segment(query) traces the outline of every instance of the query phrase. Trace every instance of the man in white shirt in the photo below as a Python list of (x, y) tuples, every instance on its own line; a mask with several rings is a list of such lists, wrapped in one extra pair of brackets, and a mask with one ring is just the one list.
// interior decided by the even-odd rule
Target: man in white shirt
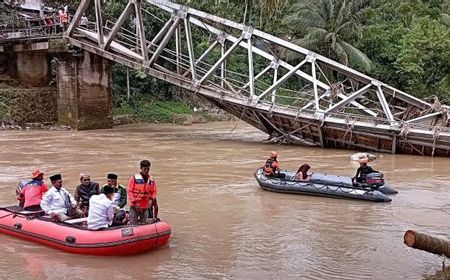
[(57, 174), (49, 177), (52, 184), (52, 188), (45, 193), (41, 201), (40, 205), (42, 209), (45, 213), (50, 215), (56, 219), (60, 221), (64, 221), (70, 218), (78, 218), (82, 217), (82, 211), (76, 208), (76, 202), (72, 195), (64, 188), (62, 186), (62, 178), (61, 174)]
[(90, 197), (89, 204), (89, 212), (87, 221), (88, 229), (92, 230), (96, 230), (104, 228), (108, 228), (113, 223), (114, 217), (115, 207), (113, 203), (112, 198), (114, 194), (114, 188), (108, 185), (105, 185), (102, 193), (98, 195), (94, 195)]

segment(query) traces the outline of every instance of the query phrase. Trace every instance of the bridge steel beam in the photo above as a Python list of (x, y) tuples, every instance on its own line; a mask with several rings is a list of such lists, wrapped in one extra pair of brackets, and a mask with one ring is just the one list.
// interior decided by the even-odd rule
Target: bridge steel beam
[[(274, 70), (273, 77), (273, 83), (274, 85), (277, 81), (278, 77), (278, 63), (271, 62), (271, 66)], [(276, 95), (277, 89), (274, 89), (272, 92), (271, 100), (272, 104), (275, 104), (276, 99)]]
[(367, 84), (367, 85), (356, 91), (350, 95), (346, 98), (342, 100), (326, 110), (325, 109), (325, 113), (328, 113), (333, 112), (337, 110), (347, 104), (353, 101), (360, 96), (369, 90), (372, 86), (372, 84)]
[(147, 47), (148, 51), (149, 50), (160, 41), (167, 32), (172, 25), (174, 20), (174, 14), (164, 25), (162, 28), (155, 36)]
[(90, 0), (81, 0), (80, 4), (75, 14), (70, 23), (67, 31), (66, 32), (69, 37), (71, 37), (79, 25), (79, 23), (86, 9), (87, 9), (90, 2)]
[(115, 23), (110, 32), (103, 46), (104, 49), (108, 49), (112, 41), (115, 39), (116, 35), (122, 26), (125, 21), (132, 12), (133, 10), (133, 4), (130, 0), (125, 7), (125, 8)]
[(388, 119), (391, 124), (393, 124), (394, 120), (394, 118), (385, 97), (382, 88), (381, 90), (381, 86), (378, 85), (377, 88), (377, 96), (381, 104), (383, 110), (387, 119)]
[(189, 15), (185, 15), (184, 20), (184, 24), (186, 37), (186, 41), (188, 50), (190, 67), (191, 71), (191, 78), (193, 82), (196, 82), (197, 80), (196, 68), (195, 63), (195, 58), (193, 48), (192, 34), (190, 24), (190, 17)]
[(101, 4), (101, 0), (95, 0), (95, 9), (96, 19), (98, 38), (98, 44), (101, 48), (103, 46), (104, 42), (103, 22), (102, 15)]
[[(204, 58), (208, 56), (211, 51), (215, 49), (215, 48), (219, 43), (220, 42), (216, 40), (211, 44), (195, 62), (195, 66), (197, 66)], [(186, 71), (182, 76), (186, 77), (189, 73), (189, 71)]]
[(179, 26), (175, 32), (175, 44), (176, 60), (177, 70), (177, 74), (180, 74), (181, 72), (181, 66), (180, 68), (181, 60), (182, 51), (181, 48), (181, 40), (180, 24)]
[[(136, 24), (138, 27), (139, 37), (141, 46), (141, 53), (144, 60), (148, 60), (147, 42), (145, 36), (145, 31), (143, 23), (142, 11), (141, 9), (142, 5), (142, 1), (140, 0), (134, 0), (135, 12), (136, 20)], [(96, 0), (99, 1), (101, 0)]]
[(233, 51), (238, 47), (240, 42), (244, 39), (244, 36), (242, 36), (226, 51), (224, 55), (222, 55), (219, 59), (208, 71), (200, 80), (198, 83), (198, 84), (202, 84), (226, 59), (231, 53)]
[(307, 59), (305, 59), (296, 66), (290, 71), (283, 76), (268, 88), (268, 89), (258, 96), (257, 95), (257, 100), (259, 100), (266, 95), (276, 89), (284, 82), (296, 72), (302, 66), (307, 62)]
[(172, 37), (175, 31), (178, 27), (180, 23), (181, 20), (180, 17), (177, 17), (173, 22), (173, 24), (165, 35), (160, 44), (155, 51), (153, 55), (148, 62), (149, 66), (152, 66), (160, 55), (169, 42), (169, 41)]
[(432, 119), (436, 119), (438, 116), (442, 115), (442, 112), (436, 112), (429, 114), (425, 115), (406, 121), (406, 123), (417, 123), (430, 120)]

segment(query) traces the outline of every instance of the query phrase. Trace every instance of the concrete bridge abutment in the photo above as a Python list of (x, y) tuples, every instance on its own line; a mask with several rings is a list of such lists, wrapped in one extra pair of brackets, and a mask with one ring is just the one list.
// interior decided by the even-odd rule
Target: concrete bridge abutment
[(78, 53), (64, 53), (57, 56), (57, 60), (58, 67), (56, 79), (57, 88), (58, 122), (64, 125), (68, 125), (75, 129), (81, 130), (109, 128), (113, 128), (112, 105), (112, 92), (111, 63), (99, 56), (85, 51)]
[[(38, 42), (11, 42), (0, 46), (0, 68), (16, 85), (17, 89), (21, 88), (32, 89), (38, 92), (40, 88), (47, 91), (56, 85), (55, 92), (57, 108), (52, 108), (57, 114), (59, 124), (69, 126), (74, 129), (80, 130), (113, 128), (112, 105), (112, 89), (111, 62), (97, 55), (86, 51), (70, 49), (63, 39), (49, 39), (48, 41)], [(51, 104), (55, 104), (54, 98)], [(40, 109), (37, 105), (35, 110)], [(35, 122), (43, 121), (40, 119)], [(50, 119), (46, 121), (55, 121)]]

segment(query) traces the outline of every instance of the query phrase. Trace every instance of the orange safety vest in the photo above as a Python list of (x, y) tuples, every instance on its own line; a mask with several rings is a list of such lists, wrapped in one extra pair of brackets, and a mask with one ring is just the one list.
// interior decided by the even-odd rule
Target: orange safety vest
[(68, 21), (68, 17), (67, 13), (63, 12), (60, 14), (60, 17), (62, 23), (67, 23)]
[(276, 159), (268, 158), (263, 168), (264, 175), (267, 176), (273, 176), (278, 169), (279, 169), (279, 165), (277, 160)]
[(134, 202), (142, 208), (146, 208), (149, 207), (149, 202), (151, 198), (156, 198), (156, 183), (151, 175), (148, 179), (146, 183), (141, 174), (136, 174), (130, 179), (129, 186), (129, 197), (132, 204)]

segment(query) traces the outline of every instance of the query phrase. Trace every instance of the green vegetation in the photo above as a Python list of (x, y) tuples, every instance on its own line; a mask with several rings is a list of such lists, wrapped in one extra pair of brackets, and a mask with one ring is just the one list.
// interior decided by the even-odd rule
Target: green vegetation
[(17, 28), (24, 27), (25, 25), (25, 21), (17, 12), (15, 7), (12, 7), (6, 4), (2, 2), (0, 2), (0, 28), (4, 27), (9, 28)]
[(183, 103), (179, 101), (156, 101), (151, 98), (149, 98), (150, 94), (143, 96), (139, 99), (131, 99), (130, 101), (118, 106), (115, 106), (114, 113), (116, 115), (130, 115), (136, 117), (141, 120), (145, 121), (158, 122), (172, 122), (177, 119), (178, 119), (180, 115), (187, 115), (192, 113), (192, 111), (188, 106)]

